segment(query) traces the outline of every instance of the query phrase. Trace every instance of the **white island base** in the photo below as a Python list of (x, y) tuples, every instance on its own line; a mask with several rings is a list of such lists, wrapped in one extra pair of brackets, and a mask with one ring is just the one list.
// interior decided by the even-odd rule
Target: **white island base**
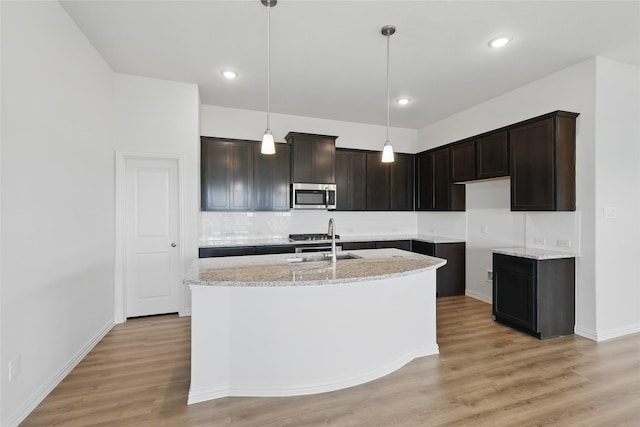
[(432, 268), (388, 277), (364, 278), (360, 281), (328, 282), (315, 285), (231, 286), (192, 285), (192, 345), (191, 382), (188, 400), (190, 404), (227, 396), (291, 396), (327, 392), (361, 384), (381, 377), (398, 369), (415, 358), (437, 354), (435, 301), (436, 293), (436, 269), (445, 263), (441, 262)]

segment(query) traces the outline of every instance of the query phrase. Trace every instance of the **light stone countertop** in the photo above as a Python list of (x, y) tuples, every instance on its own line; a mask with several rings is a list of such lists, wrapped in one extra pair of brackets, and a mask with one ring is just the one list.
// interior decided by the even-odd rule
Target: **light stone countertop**
[[(199, 248), (214, 248), (223, 247), (246, 246), (288, 245), (291, 244), (322, 244), (329, 243), (331, 240), (300, 241), (294, 242), (289, 240), (288, 236), (274, 236), (254, 237), (235, 235), (230, 235), (222, 237), (207, 239), (201, 239), (199, 243)], [(407, 235), (403, 234), (399, 235), (390, 234), (374, 235), (343, 235), (339, 233), (341, 238), (337, 240), (337, 243), (346, 242), (388, 241), (391, 240), (418, 240), (430, 243), (458, 243), (465, 242), (465, 239), (451, 237), (419, 234), (413, 235)]]
[(367, 250), (341, 251), (342, 255), (351, 254), (360, 258), (338, 260), (334, 267), (330, 260), (302, 262), (290, 262), (286, 260), (301, 257), (315, 259), (320, 253), (259, 255), (207, 258), (195, 260), (189, 269), (182, 283), (190, 285), (221, 286), (295, 286), (333, 284), (377, 280), (408, 275), (441, 267), (446, 264), (446, 260), (395, 249), (371, 249)]
[(556, 251), (537, 248), (514, 247), (512, 248), (502, 248), (492, 249), (492, 252), (511, 256), (541, 260), (553, 259), (572, 258), (579, 257), (579, 255), (574, 253)]

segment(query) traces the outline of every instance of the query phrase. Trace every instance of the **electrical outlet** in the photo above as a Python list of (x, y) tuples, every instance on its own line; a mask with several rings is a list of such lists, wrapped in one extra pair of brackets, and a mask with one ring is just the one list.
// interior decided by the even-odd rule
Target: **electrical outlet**
[(617, 211), (616, 207), (604, 207), (604, 218), (607, 219), (613, 219), (617, 218)]
[(483, 224), (481, 227), (481, 233), (484, 234), (488, 234), (488, 226), (487, 224)]
[(535, 238), (534, 239), (534, 244), (541, 245), (546, 245), (546, 239), (541, 237), (537, 237)]
[(491, 270), (487, 270), (487, 282), (492, 282), (493, 280), (493, 271)]
[(560, 247), (567, 248), (571, 248), (571, 241), (566, 239), (558, 239), (557, 242), (557, 246)]
[(20, 356), (17, 357), (17, 358), (9, 362), (9, 382), (13, 381), (19, 374), (20, 372)]

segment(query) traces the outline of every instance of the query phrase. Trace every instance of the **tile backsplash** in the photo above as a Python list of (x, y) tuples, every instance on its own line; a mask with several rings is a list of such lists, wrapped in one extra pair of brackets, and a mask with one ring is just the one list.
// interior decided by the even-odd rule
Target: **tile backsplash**
[(213, 240), (237, 237), (257, 238), (272, 237), (286, 237), (290, 234), (301, 233), (326, 233), (329, 219), (333, 217), (336, 223), (336, 233), (345, 236), (388, 234), (417, 234), (417, 216), (415, 212), (344, 212), (316, 210), (293, 210), (288, 212), (201, 212), (200, 229), (200, 240)]

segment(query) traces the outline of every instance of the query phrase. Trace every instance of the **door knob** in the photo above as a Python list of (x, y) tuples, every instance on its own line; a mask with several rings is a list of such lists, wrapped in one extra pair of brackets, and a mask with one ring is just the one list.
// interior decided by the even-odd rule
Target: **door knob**
[(171, 245), (171, 247), (176, 247), (177, 246), (175, 242), (172, 242)]

